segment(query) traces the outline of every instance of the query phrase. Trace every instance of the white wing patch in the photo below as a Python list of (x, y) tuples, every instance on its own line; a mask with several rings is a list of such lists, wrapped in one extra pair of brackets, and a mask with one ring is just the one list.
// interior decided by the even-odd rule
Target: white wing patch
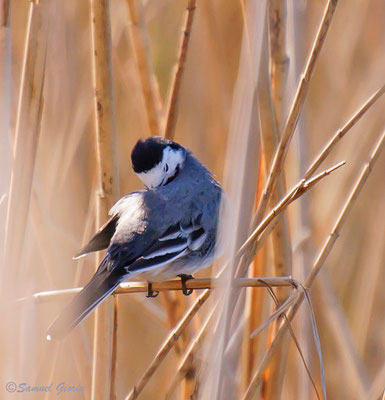
[[(154, 258), (168, 254), (173, 253), (178, 253), (182, 251), (187, 248), (188, 244), (187, 238), (178, 238), (172, 239), (167, 241), (159, 242), (158, 241), (157, 246), (153, 246), (150, 251), (147, 255), (146, 253), (141, 257), (148, 260)], [(155, 250), (153, 247), (156, 247)]]
[(207, 234), (202, 228), (196, 231), (195, 231), (189, 236), (188, 241), (188, 246), (192, 251), (196, 251), (202, 246), (205, 241), (207, 237)]
[(172, 226), (154, 243), (149, 248), (143, 255), (130, 265), (126, 267), (127, 271), (132, 272), (142, 272), (147, 271), (152, 268), (158, 268), (164, 266), (185, 256), (190, 252), (198, 251), (204, 243), (207, 238), (207, 232), (199, 225), (195, 223), (193, 223), (182, 226), (179, 224)]

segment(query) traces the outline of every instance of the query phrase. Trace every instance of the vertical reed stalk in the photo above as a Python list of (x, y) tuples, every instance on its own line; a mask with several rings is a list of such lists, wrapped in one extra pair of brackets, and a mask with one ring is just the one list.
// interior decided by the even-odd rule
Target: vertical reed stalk
[(10, 132), (11, 79), (11, 34), (9, 16), (9, 0), (0, 0), (0, 94), (0, 132), (4, 132), (0, 136), (0, 263), (3, 262), (4, 253), (3, 250), (5, 235), (4, 228), (6, 224), (6, 215), (7, 193), (9, 187), (9, 183), (11, 168), (11, 156), (12, 150)]
[[(91, 0), (92, 30), (93, 79), (95, 94), (94, 101), (97, 156), (99, 180), (97, 224), (99, 226), (106, 220), (109, 210), (118, 197), (119, 193), (119, 184), (117, 164), (116, 134), (111, 51), (111, 37), (109, 0)], [(96, 310), (94, 344), (93, 352), (94, 356), (92, 384), (92, 399), (99, 399), (114, 398), (114, 382), (112, 382), (116, 351), (113, 347), (117, 343), (114, 341), (116, 325), (114, 318), (115, 314), (113, 298), (109, 298)]]
[[(286, 55), (286, 0), (271, 0), (268, 9), (268, 24), (270, 75), (266, 59), (262, 64), (259, 85), (260, 111), (262, 140), (265, 164), (265, 170), (269, 171), (276, 151), (279, 144), (280, 134), (284, 119), (284, 93), (288, 70), (288, 59)], [(292, 257), (290, 233), (286, 214), (282, 214), (271, 236), (274, 256), (274, 272), (276, 276), (288, 276), (292, 274)], [(289, 337), (287, 333), (279, 351), (269, 367), (268, 380), (265, 375), (265, 384), (262, 390), (266, 399), (280, 399), (283, 385), (289, 346)], [(276, 204), (285, 194), (285, 175), (282, 169), (271, 197), (271, 205)], [(279, 303), (282, 304), (287, 298), (289, 291), (283, 288), (279, 288), (276, 293)], [(270, 338), (275, 334), (279, 320), (270, 326)]]
[(271, 92), (272, 99), (278, 124), (278, 128), (280, 132), (285, 117), (284, 108), (284, 96), (285, 86), (288, 74), (289, 59), (286, 53), (286, 41), (287, 9), (286, 0), (271, 0), (268, 9), (269, 44), (270, 54), (270, 70)]
[[(250, 290), (248, 301), (246, 303), (248, 306), (248, 316), (243, 343), (242, 354), (244, 358), (242, 374), (242, 391), (244, 391), (248, 386), (252, 377), (255, 361), (259, 353), (265, 346), (265, 340), (266, 338), (261, 335), (251, 340), (250, 337), (251, 333), (260, 325), (267, 314), (267, 304), (263, 291)], [(251, 273), (252, 277), (268, 275), (266, 266), (267, 254), (267, 249), (265, 246), (256, 256), (253, 261), (253, 267)], [(258, 204), (264, 184), (263, 178), (265, 173), (263, 154), (262, 149), (261, 152), (259, 170), (258, 185), (256, 195), (256, 204)]]
[(177, 117), (177, 110), (180, 88), (187, 55), (188, 48), (193, 20), (196, 7), (196, 0), (188, 0), (188, 3), (186, 11), (185, 21), (183, 25), (181, 38), (179, 47), (177, 63), (174, 70), (172, 81), (169, 92), (166, 109), (164, 133), (164, 137), (171, 139), (174, 137)]
[(130, 25), (130, 35), (133, 47), (144, 99), (145, 103), (149, 128), (151, 134), (161, 134), (161, 129), (160, 123), (161, 103), (160, 96), (156, 79), (153, 69), (149, 45), (148, 33), (145, 24), (143, 13), (143, 6), (141, 0), (126, 0), (127, 6), (129, 11)]

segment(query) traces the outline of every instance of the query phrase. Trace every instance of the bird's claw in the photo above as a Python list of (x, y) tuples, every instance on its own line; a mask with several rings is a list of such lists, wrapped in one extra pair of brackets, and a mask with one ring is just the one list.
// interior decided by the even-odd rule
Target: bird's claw
[(192, 275), (191, 275), (179, 274), (181, 275), (177, 275), (180, 277), (182, 285), (182, 293), (186, 296), (190, 296), (193, 291), (193, 289), (187, 289), (186, 285), (186, 281), (192, 279), (194, 279)]
[(159, 291), (153, 291), (152, 288), (152, 283), (149, 282), (148, 285), (148, 289), (146, 297), (149, 298), (154, 298), (158, 296), (159, 295)]

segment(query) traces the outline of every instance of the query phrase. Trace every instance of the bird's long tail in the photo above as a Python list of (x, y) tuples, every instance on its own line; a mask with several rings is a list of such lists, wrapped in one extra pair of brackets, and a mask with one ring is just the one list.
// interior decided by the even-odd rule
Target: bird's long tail
[(47, 340), (56, 339), (62, 339), (97, 307), (122, 281), (122, 276), (106, 269), (101, 270), (99, 269), (88, 284), (84, 287), (64, 309), (52, 324), (48, 330), (47, 335)]

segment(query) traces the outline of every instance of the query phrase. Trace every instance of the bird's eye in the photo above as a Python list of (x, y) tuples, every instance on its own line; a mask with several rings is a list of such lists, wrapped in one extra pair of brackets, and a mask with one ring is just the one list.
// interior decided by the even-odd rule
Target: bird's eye
[(165, 173), (166, 172), (170, 169), (169, 168), (168, 164), (165, 164), (164, 169)]

